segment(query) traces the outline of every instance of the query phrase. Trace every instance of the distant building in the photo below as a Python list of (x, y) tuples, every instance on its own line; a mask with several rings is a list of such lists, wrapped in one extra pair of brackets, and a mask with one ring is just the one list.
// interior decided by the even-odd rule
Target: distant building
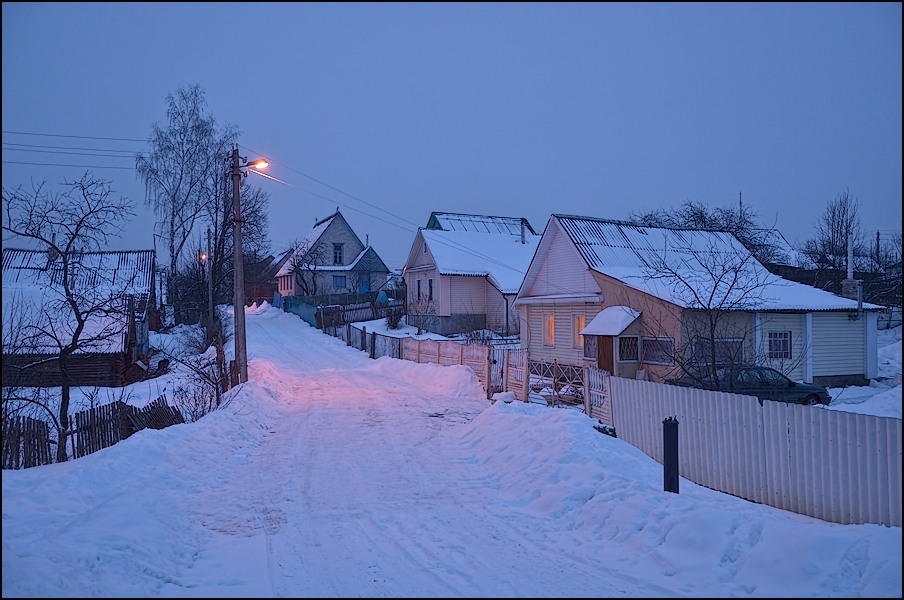
[(426, 227), (417, 232), (404, 269), (404, 279), (407, 290), (409, 323), (443, 335), (486, 329), (505, 335), (517, 334), (519, 330), (519, 315), (513, 303), (539, 239), (527, 219), (523, 218), (433, 212)]
[(338, 209), (334, 214), (316, 223), (312, 230), (285, 259), (276, 274), (279, 294), (283, 297), (293, 296), (297, 297), (349, 293), (365, 293), (385, 288), (389, 270), (372, 246), (364, 244), (351, 228)]

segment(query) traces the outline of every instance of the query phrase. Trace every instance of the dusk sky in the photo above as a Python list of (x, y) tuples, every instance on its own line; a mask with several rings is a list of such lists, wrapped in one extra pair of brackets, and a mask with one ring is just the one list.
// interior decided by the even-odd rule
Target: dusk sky
[(862, 228), (873, 238), (902, 230), (902, 4), (438, 4), (76, 3), (2, 3), (3, 188), (79, 177), (88, 167), (134, 201), (139, 214), (113, 249), (153, 248), (153, 217), (143, 208), (144, 187), (135, 177), (132, 152), (144, 150), (152, 122), (165, 123), (166, 95), (191, 84), (201, 85), (217, 122), (238, 126), (243, 155), (271, 159), (269, 174), (292, 185), (257, 178), (255, 183), (270, 193), (269, 229), (274, 254), (339, 207), (363, 241), (365, 234), (390, 268), (402, 267), (417, 231), (434, 211), (527, 217), (539, 233), (552, 212), (624, 220), (633, 211), (675, 206), (687, 199), (715, 206), (737, 205), (739, 198), (793, 243), (809, 237), (827, 202), (847, 189), (860, 200)]

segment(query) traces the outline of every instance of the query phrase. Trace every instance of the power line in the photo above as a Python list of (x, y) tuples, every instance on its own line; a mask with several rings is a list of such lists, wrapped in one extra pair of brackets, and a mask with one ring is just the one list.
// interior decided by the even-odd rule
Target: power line
[(83, 152), (69, 152), (57, 150), (44, 150), (20, 148), (3, 148), (8, 151), (22, 152), (43, 153), (59, 154), (81, 156), (95, 156), (116, 158), (123, 159), (123, 158), (132, 160), (135, 157), (113, 154), (107, 154)]
[(50, 137), (85, 139), (103, 140), (124, 141), (147, 142), (147, 139), (127, 138), (106, 137), (86, 136), (41, 133), (12, 131), (8, 130), (2, 130), (2, 133), (7, 134), (24, 135)]
[[(30, 148), (44, 148), (64, 150), (74, 150), (97, 151), (109, 152), (128, 153), (146, 153), (144, 152), (127, 150), (100, 148), (89, 148), (61, 146), (54, 146), (33, 144), (29, 144), (6, 142), (1, 142), (8, 146), (18, 146)], [(15, 150), (15, 148), (8, 148), (11, 150)]]
[(34, 165), (41, 166), (64, 167), (84, 168), (95, 169), (113, 169), (134, 170), (134, 167), (101, 166), (95, 165), (81, 165), (61, 164), (41, 163), (33, 162), (11, 161), (2, 160), (2, 164), (11, 164)]

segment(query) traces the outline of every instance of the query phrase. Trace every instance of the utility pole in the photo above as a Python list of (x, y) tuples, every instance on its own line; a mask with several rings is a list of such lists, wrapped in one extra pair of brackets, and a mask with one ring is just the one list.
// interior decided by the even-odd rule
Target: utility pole
[(248, 175), (240, 169), (250, 167), (265, 168), (269, 165), (265, 159), (259, 159), (248, 165), (247, 159), (239, 156), (238, 147), (234, 146), (231, 157), (231, 174), (233, 182), (234, 264), (234, 282), (235, 360), (239, 384), (248, 381), (248, 372), (244, 304), (245, 305), (242, 240), (242, 226), (244, 222), (241, 210), (240, 189), (242, 176)]
[(208, 227), (207, 234), (207, 268), (208, 290), (208, 318), (209, 326), (213, 327), (215, 319), (214, 316), (212, 287), (212, 264), (211, 241), (211, 231)]
[(234, 330), (235, 358), (239, 383), (248, 381), (244, 303), (244, 284), (242, 238), (242, 227), (243, 223), (240, 198), (240, 188), (242, 175), (238, 147), (233, 147), (232, 158), (234, 245)]

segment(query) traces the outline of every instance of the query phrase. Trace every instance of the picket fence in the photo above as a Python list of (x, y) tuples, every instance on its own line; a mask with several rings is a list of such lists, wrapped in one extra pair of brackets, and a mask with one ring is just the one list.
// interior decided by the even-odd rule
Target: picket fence
[(663, 461), (662, 420), (675, 416), (679, 422), (679, 474), (695, 483), (760, 503), (840, 524), (876, 524), (902, 526), (902, 420), (771, 401), (760, 402), (757, 398), (609, 376), (613, 421), (618, 437), (634, 445), (659, 462)]

